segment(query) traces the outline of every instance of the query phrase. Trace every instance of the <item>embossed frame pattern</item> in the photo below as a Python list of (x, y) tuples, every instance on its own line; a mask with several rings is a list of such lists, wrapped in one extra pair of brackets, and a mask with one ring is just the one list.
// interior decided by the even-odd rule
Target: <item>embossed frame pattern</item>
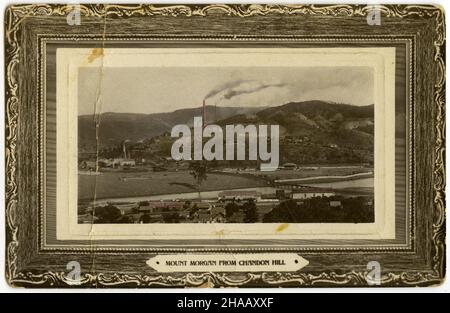
[[(445, 42), (443, 10), (432, 6), (381, 6), (383, 25), (377, 28), (370, 28), (363, 24), (369, 11), (369, 7), (354, 5), (90, 5), (80, 5), (85, 33), (109, 33), (132, 34), (138, 29), (164, 36), (251, 36), (278, 35), (289, 36), (306, 35), (357, 34), (361, 37), (399, 35), (415, 37), (417, 59), (415, 78), (416, 89), (413, 97), (416, 104), (414, 115), (410, 117), (417, 131), (413, 139), (413, 148), (416, 153), (413, 166), (418, 171), (412, 186), (418, 191), (413, 200), (418, 210), (414, 212), (416, 231), (414, 252), (392, 255), (374, 252), (361, 255), (356, 252), (317, 253), (310, 258), (319, 264), (306, 271), (291, 273), (205, 273), (199, 274), (187, 273), (160, 274), (143, 267), (141, 262), (152, 254), (126, 253), (110, 253), (95, 255), (97, 265), (82, 276), (80, 287), (157, 287), (240, 286), (244, 287), (261, 286), (367, 286), (365, 268), (354, 259), (379, 260), (385, 265), (382, 276), (382, 286), (422, 286), (439, 284), (445, 275)], [(40, 57), (35, 41), (41, 34), (58, 31), (76, 40), (77, 31), (66, 24), (66, 16), (73, 8), (69, 5), (18, 5), (7, 8), (5, 33), (6, 43), (6, 121), (6, 212), (7, 230), (6, 273), (8, 282), (15, 286), (41, 287), (52, 286), (72, 287), (64, 272), (66, 262), (80, 255), (43, 254), (39, 249), (39, 236), (36, 232), (39, 219), (36, 209), (40, 200), (38, 170), (40, 146), (36, 136), (42, 139), (43, 134), (36, 133), (40, 112), (34, 87), (42, 82), (36, 62)], [(88, 261), (95, 256), (86, 254), (80, 257)], [(342, 264), (338, 266), (332, 263), (337, 256)], [(316, 28), (318, 20), (323, 26)], [(281, 16), (286, 23), (278, 22)], [(179, 27), (179, 22), (189, 28)]]

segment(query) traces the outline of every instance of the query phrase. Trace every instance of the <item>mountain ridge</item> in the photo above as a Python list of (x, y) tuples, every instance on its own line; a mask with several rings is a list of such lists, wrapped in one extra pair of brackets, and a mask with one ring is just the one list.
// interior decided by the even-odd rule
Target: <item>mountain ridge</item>
[[(155, 113), (146, 114), (144, 113), (127, 113), (105, 112), (100, 114), (99, 118), (100, 124), (99, 131), (100, 145), (104, 147), (116, 145), (125, 140), (137, 141), (157, 136), (170, 131), (174, 125), (181, 124), (193, 125), (193, 120), (194, 116), (202, 116), (203, 107), (176, 110), (171, 112)], [(96, 150), (96, 126), (93, 114), (78, 116), (78, 149), (83, 152)], [(249, 107), (222, 107), (206, 106), (206, 122), (210, 123), (238, 114), (252, 114), (262, 109), (261, 108)]]
[[(275, 107), (222, 107), (206, 106), (207, 124), (215, 123), (222, 126), (230, 124), (278, 124), (280, 128), (280, 156), (286, 161), (291, 161), (297, 163), (307, 163), (315, 160), (325, 162), (334, 160), (338, 162), (371, 162), (373, 158), (374, 130), (374, 105), (360, 106), (313, 100), (311, 101), (291, 102)], [(137, 141), (151, 138), (169, 132), (175, 124), (185, 124), (192, 126), (193, 116), (202, 116), (202, 107), (175, 110), (173, 112), (149, 114), (104, 112), (100, 117), (100, 139), (101, 147), (110, 147), (119, 145), (123, 140)], [(79, 116), (79, 151), (92, 151), (95, 147), (95, 126), (92, 115)]]

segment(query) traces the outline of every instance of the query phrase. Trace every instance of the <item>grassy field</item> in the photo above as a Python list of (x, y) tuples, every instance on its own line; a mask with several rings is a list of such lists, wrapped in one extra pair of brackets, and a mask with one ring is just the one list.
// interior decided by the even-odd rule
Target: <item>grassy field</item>
[[(78, 175), (78, 200), (92, 200), (96, 189), (97, 199), (123, 197), (147, 196), (171, 193), (193, 192), (197, 191), (194, 178), (190, 175), (188, 171), (180, 171), (176, 172), (143, 172), (137, 173), (107, 172), (96, 175)], [(245, 175), (230, 175), (218, 173), (208, 173), (207, 180), (202, 183), (201, 190), (203, 191), (268, 186), (263, 180)]]
[[(193, 177), (186, 171), (154, 172), (146, 171), (148, 172), (103, 172), (96, 175), (79, 174), (78, 190), (79, 200), (92, 200), (96, 191), (97, 199), (147, 196), (176, 193), (195, 192), (197, 191), (196, 183)], [(323, 176), (343, 176), (366, 172), (374, 169), (363, 167), (315, 167), (297, 170), (282, 170), (271, 172), (258, 172), (222, 173), (216, 172), (208, 174), (207, 180), (202, 183), (201, 190), (206, 191), (258, 187), (263, 187), (269, 185), (265, 180), (300, 178)]]

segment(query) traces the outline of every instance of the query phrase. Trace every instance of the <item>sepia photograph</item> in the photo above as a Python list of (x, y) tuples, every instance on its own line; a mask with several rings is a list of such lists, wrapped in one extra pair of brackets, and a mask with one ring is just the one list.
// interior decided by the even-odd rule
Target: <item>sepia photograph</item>
[[(374, 223), (374, 71), (372, 67), (355, 66), (329, 67), (237, 67), (224, 68), (164, 67), (132, 68), (80, 68), (78, 76), (79, 91), (78, 104), (78, 223), (340, 223)], [(209, 159), (193, 157), (195, 131), (203, 134), (198, 140), (205, 153), (209, 141), (214, 155)], [(185, 158), (174, 157), (172, 148), (184, 135), (188, 139)], [(274, 125), (279, 129), (276, 137), (263, 136), (257, 131)], [(180, 135), (172, 130), (178, 125), (186, 125), (188, 132)], [(205, 134), (212, 125), (219, 127), (217, 132)], [(261, 160), (261, 148), (264, 144), (263, 154), (269, 154), (268, 160)], [(194, 119), (200, 120), (197, 126)]]

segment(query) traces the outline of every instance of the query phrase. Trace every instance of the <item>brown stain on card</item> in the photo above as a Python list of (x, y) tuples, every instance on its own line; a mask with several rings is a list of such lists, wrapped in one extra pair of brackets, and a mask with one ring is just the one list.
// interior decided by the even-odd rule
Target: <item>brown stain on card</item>
[(276, 230), (276, 232), (281, 232), (285, 230), (289, 225), (288, 223), (284, 223), (280, 225), (279, 225)]
[(91, 63), (97, 59), (97, 58), (105, 56), (104, 55), (103, 48), (93, 48), (91, 52), (87, 59), (88, 63)]

